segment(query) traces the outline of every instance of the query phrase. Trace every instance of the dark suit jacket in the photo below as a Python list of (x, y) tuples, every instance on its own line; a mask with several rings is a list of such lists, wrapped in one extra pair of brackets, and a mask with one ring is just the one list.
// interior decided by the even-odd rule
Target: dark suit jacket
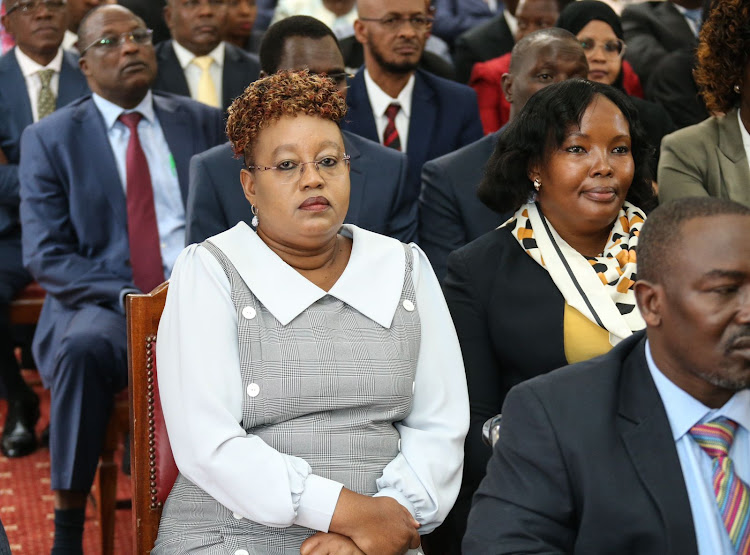
[[(225, 42), (225, 56), (223, 69), (222, 94), (222, 106), (225, 111), (236, 97), (241, 95), (249, 84), (259, 78), (260, 64), (257, 56), (249, 53), (230, 44)], [(172, 40), (167, 40), (155, 46), (158, 65), (158, 71), (156, 79), (153, 85), (153, 89), (167, 92), (184, 96), (190, 96), (190, 91), (182, 68), (172, 46)]]
[(697, 554), (695, 530), (683, 475), (664, 406), (648, 369), (644, 351), (645, 340), (642, 333), (625, 340), (606, 355), (556, 371), (519, 385), (507, 395), (500, 432), (485, 478), (476, 494), (463, 547), (466, 554), (541, 553), (672, 555)]
[(153, 30), (153, 43), (157, 44), (170, 38), (170, 32), (164, 19), (163, 11), (166, 4), (166, 0), (118, 0), (117, 3), (129, 9), (134, 13), (143, 19), (147, 27)]
[[(408, 178), (416, 197), (419, 191), (421, 170), (425, 162), (457, 149), (481, 138), (483, 133), (479, 117), (476, 95), (469, 87), (446, 80), (417, 69), (413, 93), (407, 149), (409, 168)], [(376, 142), (380, 142), (374, 117), (364, 81), (364, 68), (361, 68), (351, 81), (347, 97), (348, 111), (341, 128)]]
[(624, 58), (629, 61), (639, 76), (644, 86), (647, 87), (651, 73), (660, 60), (668, 53), (683, 48), (692, 48), (697, 45), (697, 40), (690, 27), (683, 16), (670, 1), (657, 0), (629, 5), (623, 11), (621, 17), (627, 47)]
[[(18, 164), (20, 157), (19, 141), (23, 130), (33, 123), (33, 116), (26, 86), (26, 82), (17, 61), (14, 48), (0, 58), (0, 148), (8, 159), (8, 164), (0, 166), (0, 236), (13, 231), (17, 232), (19, 193)], [(85, 78), (78, 68), (78, 56), (65, 50), (61, 67), (56, 108), (61, 107), (90, 92)]]
[(447, 257), (450, 253), (497, 227), (507, 219), (490, 209), (477, 198), (476, 191), (484, 172), (484, 168), (497, 143), (500, 130), (458, 150), (425, 163), (422, 172), (422, 181), (419, 202), (419, 229), (420, 245), (428, 257), (439, 281), (445, 277)]
[(647, 99), (661, 105), (668, 114), (678, 129), (699, 123), (710, 116), (703, 100), (700, 95), (692, 73), (695, 66), (695, 57), (692, 49), (681, 49), (668, 54), (658, 62), (650, 78), (645, 93)]
[[(419, 68), (434, 74), (445, 79), (455, 80), (455, 71), (452, 65), (435, 53), (425, 50), (419, 62)], [(364, 63), (364, 52), (362, 44), (356, 40), (355, 36), (350, 36), (338, 41), (344, 58), (346, 68), (360, 68)]]
[[(79, 308), (88, 304), (96, 304), (120, 311), (119, 298), (122, 289), (134, 287), (129, 261), (126, 200), (103, 120), (91, 97), (87, 96), (56, 112), (25, 130), (21, 140), (22, 157), (19, 168), (21, 201), (20, 212), (23, 231), (23, 253), (25, 266), (48, 293), (34, 339), (34, 355), (42, 376), (46, 378), (53, 369), (60, 336)], [(191, 100), (171, 95), (154, 94), (154, 106), (175, 163), (183, 200), (187, 198), (189, 157), (225, 141), (221, 112)]]
[[(417, 232), (417, 202), (406, 182), (407, 166), (406, 158), (403, 154), (348, 132), (343, 132), (345, 149), (351, 157), (350, 181), (351, 185), (349, 209), (345, 221), (366, 229), (394, 237), (404, 242), (415, 241)], [(244, 195), (238, 178), (244, 162), (234, 157), (230, 146), (227, 142), (192, 158), (190, 168), (190, 187), (187, 205), (186, 245), (200, 242), (243, 221), (249, 225), (252, 218), (249, 204)]]
[(454, 63), (458, 82), (468, 83), (473, 65), (478, 62), (486, 61), (503, 55), (511, 51), (515, 43), (513, 36), (502, 13), (462, 34), (455, 40), (454, 55)]

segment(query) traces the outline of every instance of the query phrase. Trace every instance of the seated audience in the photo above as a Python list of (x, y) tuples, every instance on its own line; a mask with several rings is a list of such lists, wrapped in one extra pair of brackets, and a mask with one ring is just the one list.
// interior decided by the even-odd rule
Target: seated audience
[[(463, 546), (465, 554), (488, 555), (528, 553), (597, 553), (619, 555), (747, 554), (750, 550), (748, 502), (750, 495), (750, 338), (748, 331), (750, 308), (750, 209), (723, 199), (694, 198), (668, 203), (653, 212), (641, 230), (638, 248), (638, 278), (634, 293), (647, 329), (616, 346), (609, 354), (532, 379), (510, 390), (503, 406), (502, 423), (486, 475), (475, 497)], [(538, 320), (529, 329), (538, 330)]]
[(652, 0), (627, 6), (622, 12), (622, 23), (625, 39), (628, 46), (625, 57), (632, 65), (644, 86), (648, 86), (649, 79), (658, 62), (668, 53), (681, 49), (691, 49), (695, 47), (702, 19), (702, 0)]
[(54, 555), (80, 553), (86, 502), (93, 481), (115, 393), (127, 386), (126, 329), (123, 301), (127, 292), (149, 291), (165, 279), (184, 244), (184, 202), (187, 196), (189, 158), (194, 154), (224, 141), (222, 112), (185, 98), (151, 93), (150, 88), (156, 73), (156, 60), (146, 24), (122, 6), (108, 5), (95, 8), (82, 20), (78, 34), (82, 45), (80, 67), (94, 95), (86, 96), (28, 127), (22, 135), (19, 171), (23, 256), (25, 266), (47, 293), (33, 342), (33, 353), (44, 385), (50, 389), (50, 470), (55, 509)]
[(422, 166), (427, 161), (457, 149), (480, 138), (482, 134), (475, 94), (470, 88), (438, 77), (419, 69), (418, 64), (431, 28), (431, 18), (424, 0), (359, 0), (359, 18), (355, 23), (356, 38), (364, 46), (365, 64), (351, 80), (347, 96), (348, 112), (342, 124), (342, 128), (407, 154), (409, 167), (408, 177), (414, 196), (418, 196)]
[(192, 3), (179, 0), (168, 0), (164, 15), (173, 38), (156, 45), (158, 68), (154, 89), (190, 97), (210, 106), (227, 109), (235, 97), (239, 96), (248, 84), (258, 77), (260, 68), (258, 57), (222, 40), (227, 16), (227, 6), (223, 1), (207, 0), (196, 0)]
[(519, 0), (506, 0), (504, 10), (487, 21), (467, 30), (456, 38), (454, 46), (454, 65), (456, 69), (457, 80), (462, 83), (468, 83), (470, 78), (473, 66), (477, 63), (498, 57), (511, 51), (516, 41), (515, 36), (518, 31), (518, 24), (514, 15)]
[(452, 45), (459, 35), (485, 22), (497, 14), (502, 13), (506, 3), (501, 0), (433, 0), (435, 22), (432, 31), (435, 35)]
[[(420, 245), (428, 256), (438, 278), (442, 280), (445, 274), (447, 257), (453, 251), (495, 228), (507, 219), (482, 203), (475, 193), (484, 172), (486, 163), (494, 149), (501, 130), (453, 152), (426, 163), (423, 168), (419, 207), (419, 229)], [(513, 49), (513, 62), (503, 81), (504, 93), (510, 101), (510, 120), (516, 117), (532, 94), (549, 85), (571, 78), (586, 78), (588, 71), (586, 59), (579, 42), (569, 32), (555, 28), (548, 28), (533, 33), (520, 40)], [(537, 78), (541, 72), (545, 75), (544, 79)]]
[(9, 319), (10, 300), (32, 279), (22, 264), (20, 221), (18, 216), (19, 196), (18, 164), (21, 156), (19, 145), (22, 132), (26, 127), (50, 114), (56, 109), (89, 92), (86, 80), (78, 68), (78, 56), (61, 48), (66, 26), (65, 3), (61, 0), (48, 3), (43, 7), (38, 4), (25, 11), (22, 4), (14, 2), (2, 18), (3, 25), (15, 40), (16, 46), (0, 58), (0, 381), (6, 392), (8, 407), (0, 443), (0, 450), (7, 458), (21, 457), (34, 451), (38, 447), (34, 429), (39, 416), (39, 399), (23, 380), (15, 355)]
[(675, 125), (662, 107), (657, 104), (638, 98), (642, 93), (637, 77), (621, 57), (626, 50), (619, 18), (609, 5), (595, 0), (580, 0), (567, 6), (561, 13), (557, 26), (567, 30), (576, 35), (585, 50), (589, 66), (589, 80), (614, 86), (630, 95), (631, 99), (637, 110), (648, 140), (656, 152), (651, 164), (652, 176), (656, 176), (660, 145), (663, 137), (675, 130)]
[(660, 202), (687, 196), (711, 196), (731, 199), (742, 204), (750, 205), (750, 132), (750, 36), (747, 31), (750, 27), (750, 11), (744, 0), (723, 0), (715, 5), (703, 27), (697, 55), (698, 65), (695, 76), (708, 109), (717, 114), (702, 122), (675, 132), (664, 138), (658, 172)]
[(565, 365), (600, 355), (645, 326), (634, 300), (633, 286), (636, 276), (636, 247), (646, 211), (654, 201), (648, 169), (649, 150), (633, 104), (625, 94), (609, 86), (576, 78), (547, 87), (533, 95), (499, 138), (479, 190), (480, 199), (499, 213), (515, 213), (505, 224), (449, 255), (444, 289), (461, 345), (469, 390), (471, 420), (465, 448), (465, 462), (462, 488), (454, 512), (466, 522), (470, 499), (483, 476), (491, 452), (482, 441), (482, 424), (500, 411), (507, 391), (518, 383)]
[(436, 527), (450, 510), (458, 491), (468, 417), (468, 402), (459, 345), (437, 280), (420, 248), (343, 223), (349, 200), (348, 160), (338, 123), (345, 116), (346, 104), (332, 80), (305, 72), (280, 72), (253, 83), (231, 106), (227, 129), (235, 153), (246, 160), (240, 183), (257, 223), (255, 232), (244, 223), (185, 250), (176, 263), (158, 333), (159, 390), (172, 450), (180, 472), (165, 505), (153, 555), (194, 552), (401, 554), (420, 545), (419, 535)]
[(224, 33), (224, 40), (228, 43), (252, 53), (257, 53), (259, 49), (262, 36), (262, 32), (253, 32), (253, 26), (256, 18), (257, 8), (255, 0), (229, 0), (227, 8), (227, 18)]
[[(347, 131), (342, 131), (344, 146), (350, 158), (350, 200), (345, 222), (407, 242), (415, 240), (417, 233), (417, 200), (406, 180), (407, 162), (405, 155)], [(195, 156), (191, 162), (190, 185), (187, 206), (187, 227), (186, 244), (198, 243), (231, 227), (242, 221), (251, 225), (252, 214), (247, 208), (242, 191), (238, 184), (244, 161), (233, 156), (231, 145), (227, 143)], [(341, 96), (346, 98), (346, 79), (342, 57), (332, 31), (320, 21), (308, 16), (292, 16), (272, 25), (266, 33), (260, 51), (263, 77), (279, 70), (298, 70), (307, 69), (314, 73), (327, 75), (338, 83)]]

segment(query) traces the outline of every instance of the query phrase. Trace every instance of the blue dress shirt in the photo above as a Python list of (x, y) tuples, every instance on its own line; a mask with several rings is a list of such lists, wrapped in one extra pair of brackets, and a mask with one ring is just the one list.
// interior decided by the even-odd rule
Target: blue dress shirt
[(122, 113), (139, 112), (143, 117), (138, 125), (138, 135), (147, 160), (152, 184), (164, 273), (165, 279), (169, 277), (177, 257), (184, 247), (185, 225), (185, 211), (174, 160), (154, 109), (152, 95), (149, 91), (139, 105), (129, 111), (108, 101), (96, 94), (92, 94), (94, 102), (104, 119), (108, 138), (113, 152), (124, 193), (127, 195), (126, 162), (126, 153), (131, 131), (118, 119)]
[(693, 439), (689, 432), (694, 425), (706, 423), (723, 415), (739, 424), (729, 455), (733, 461), (736, 473), (745, 484), (750, 483), (750, 390), (739, 391), (723, 406), (717, 409), (709, 408), (670, 381), (657, 367), (651, 355), (648, 341), (646, 347), (647, 364), (666, 410), (684, 477), (692, 512), (699, 554), (705, 555), (736, 554), (720, 515), (712, 485), (713, 475), (711, 458)]

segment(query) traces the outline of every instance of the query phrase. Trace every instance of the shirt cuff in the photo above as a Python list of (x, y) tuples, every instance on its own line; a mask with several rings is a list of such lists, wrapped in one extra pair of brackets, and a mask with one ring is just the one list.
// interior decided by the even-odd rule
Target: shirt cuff
[(125, 297), (129, 294), (138, 294), (142, 292), (136, 288), (125, 287), (120, 291), (119, 300), (119, 306), (123, 314), (126, 312), (125, 307)]
[(396, 489), (391, 487), (387, 487), (380, 490), (372, 497), (388, 496), (394, 499), (409, 511), (412, 516), (413, 517), (418, 520), (417, 517), (416, 510), (411, 502), (405, 497), (403, 493)]
[(328, 532), (330, 524), (343, 484), (310, 473), (305, 482), (305, 488), (299, 503), (295, 524), (315, 530)]

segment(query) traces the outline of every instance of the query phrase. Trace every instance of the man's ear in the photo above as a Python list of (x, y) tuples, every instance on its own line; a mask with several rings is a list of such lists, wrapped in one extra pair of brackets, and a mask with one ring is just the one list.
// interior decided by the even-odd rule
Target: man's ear
[(15, 36), (10, 18), (8, 15), (2, 15), (0, 18), (0, 23), (7, 33), (15, 39)]
[(244, 194), (246, 198), (252, 205), (256, 205), (256, 197), (255, 184), (254, 177), (251, 171), (243, 168), (240, 174), (240, 179)]
[(163, 15), (164, 21), (166, 25), (170, 30), (170, 34), (172, 33), (171, 12), (171, 0), (167, 0), (167, 2), (163, 9)]
[(501, 88), (505, 98), (509, 104), (513, 103), (512, 97), (512, 93), (513, 75), (508, 73), (504, 73), (501, 78)]
[(365, 44), (367, 41), (367, 29), (365, 23), (358, 19), (355, 20), (353, 25), (354, 29), (354, 35), (356, 39), (359, 43)]
[(661, 323), (665, 292), (662, 285), (653, 283), (645, 280), (638, 280), (634, 286), (634, 291), (638, 307), (644, 320), (648, 327), (658, 327)]

